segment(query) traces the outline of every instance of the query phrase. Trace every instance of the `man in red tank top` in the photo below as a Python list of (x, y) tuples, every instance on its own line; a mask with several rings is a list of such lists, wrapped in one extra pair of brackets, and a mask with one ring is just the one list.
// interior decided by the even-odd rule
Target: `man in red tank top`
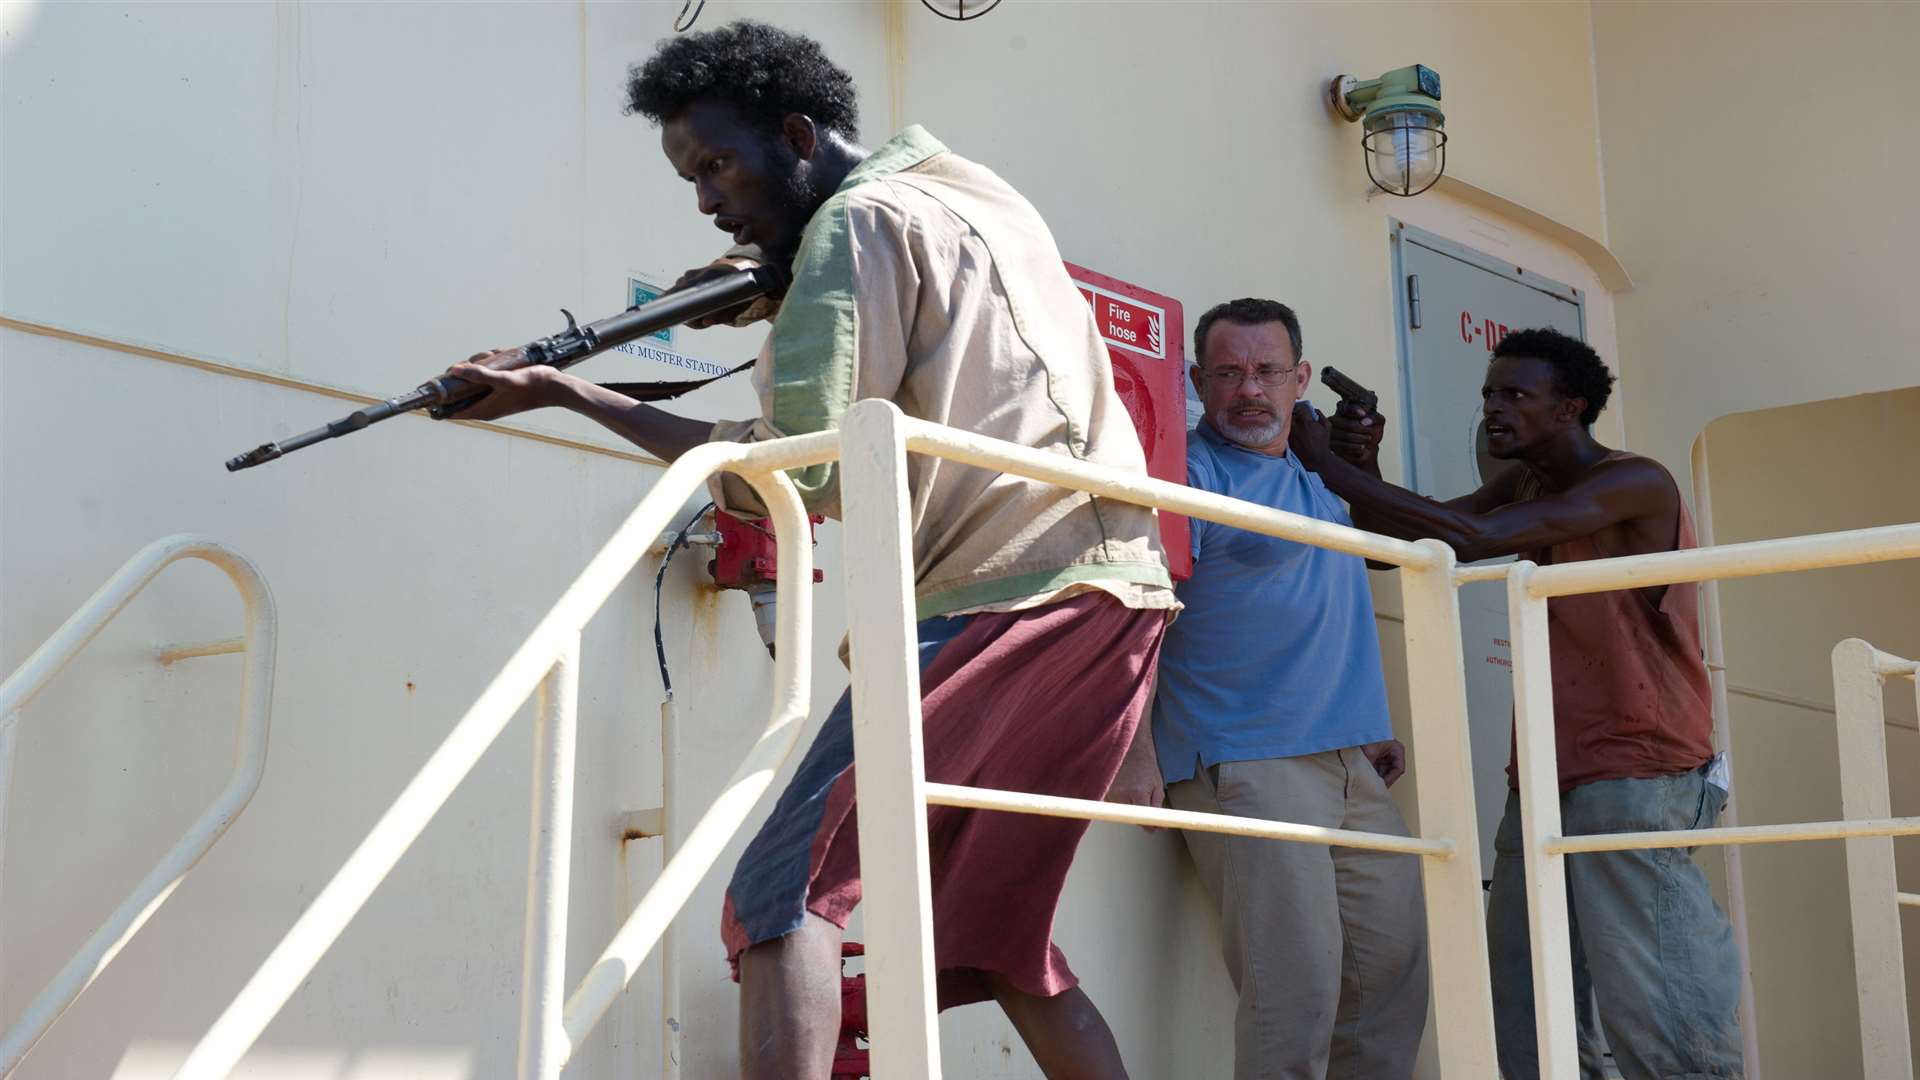
[[(1692, 522), (1673, 477), (1654, 460), (1602, 446), (1588, 430), (1609, 398), (1614, 377), (1590, 346), (1548, 328), (1513, 332), (1497, 345), (1482, 388), (1487, 451), (1511, 465), (1472, 493), (1441, 503), (1383, 481), (1376, 462), (1385, 419), (1345, 403), (1331, 420), (1300, 406), (1292, 424), (1291, 449), (1353, 508), (1355, 526), (1396, 537), (1442, 539), (1466, 562), (1514, 553), (1542, 565), (1695, 547)], [(1709, 778), (1712, 721), (1707, 674), (1700, 653), (1696, 588), (1690, 584), (1550, 599), (1548, 603), (1563, 830), (1568, 834), (1711, 828), (1724, 804), (1726, 792)], [(1618, 1067), (1627, 1078), (1740, 1077), (1743, 1067), (1738, 1021), (1739, 961), (1728, 923), (1687, 851), (1658, 849), (1569, 855), (1567, 869), (1583, 1079), (1604, 1076), (1598, 1042), (1590, 1028), (1593, 999)], [(1519, 806), (1511, 791), (1497, 840), (1488, 926), (1499, 1059), (1506, 1080), (1538, 1077)]]

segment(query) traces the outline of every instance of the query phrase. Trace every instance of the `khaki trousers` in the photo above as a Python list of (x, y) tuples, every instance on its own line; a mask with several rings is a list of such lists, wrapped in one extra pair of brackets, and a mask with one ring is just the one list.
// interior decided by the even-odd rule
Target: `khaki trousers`
[[(1182, 833), (1205, 887), (1220, 911), (1224, 960), (1240, 997), (1235, 1023), (1236, 1080), (1402, 1080), (1410, 1076), (1424, 1030), (1429, 994), (1425, 912), (1418, 856), (1211, 833)], [(1168, 804), (1174, 808), (1407, 836), (1404, 821), (1375, 771), (1357, 747), (1298, 757), (1220, 763), (1168, 788)]]

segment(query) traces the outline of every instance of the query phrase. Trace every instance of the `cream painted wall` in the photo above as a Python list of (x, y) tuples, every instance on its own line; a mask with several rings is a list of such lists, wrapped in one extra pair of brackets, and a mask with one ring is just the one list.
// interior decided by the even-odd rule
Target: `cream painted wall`
[(1659, 371), (1624, 388), (1632, 444), (1671, 464), (1686, 461), (1687, 448), (1706, 423), (1732, 413), (1911, 385), (1920, 380), (1920, 306), (1913, 302), (1920, 207), (1910, 196), (1911, 179), (1920, 169), (1920, 147), (1897, 118), (1912, 83), (1912, 55), (1920, 36), (1920, 4), (1798, 2), (1733, 5), (1692, 1), (1650, 3), (1619, 1), (1591, 5), (1611, 247), (1633, 273), (1637, 287), (1619, 301), (1622, 352), (1637, 369)]
[[(668, 168), (645, 121), (623, 115), (625, 67), (669, 29), (677, 4), (391, 4), (38, 5), (29, 19), (10, 14), (5, 56), (4, 151), (0, 161), (9, 213), (0, 267), (0, 304), (15, 317), (333, 386), (387, 395), (484, 346), (519, 342), (563, 328), (559, 307), (593, 318), (624, 308), (629, 274), (667, 282), (729, 243), (694, 211), (691, 189)], [(883, 78), (881, 23), (866, 5), (809, 28), (868, 85)], [(724, 329), (679, 336), (687, 352), (731, 366), (758, 350), (757, 333)], [(688, 399), (696, 416), (742, 415), (754, 398), (739, 379)], [(559, 413), (531, 416), (523, 425), (619, 446), (596, 426)], [(707, 18), (790, 13), (778, 3), (712, 5)], [(634, 360), (600, 360), (603, 377), (650, 377)], [(288, 418), (278, 435), (312, 427), (302, 415)]]
[[(1726, 582), (1720, 585), (1737, 791), (1743, 824), (1837, 819), (1841, 815), (1830, 652), (1841, 639), (1860, 636), (1897, 655), (1920, 656), (1920, 563), (1910, 561)], [(1706, 431), (1716, 543), (1920, 521), (1920, 486), (1888, 482), (1892, 470), (1920, 459), (1920, 387), (1735, 415), (1715, 421)], [(1768, 1076), (1857, 1075), (1860, 1055), (1843, 847), (1837, 843), (1745, 848), (1744, 868), (1762, 1059)], [(1920, 778), (1910, 766), (1920, 752), (1912, 684), (1895, 680), (1887, 685), (1888, 742), (1895, 815), (1920, 814)], [(1903, 888), (1920, 886), (1920, 850), (1901, 840)], [(1920, 969), (1920, 920), (1904, 917), (1909, 970)], [(1805, 702), (1793, 706), (1755, 697), (1755, 691)]]
[[(0, 314), (323, 385), (385, 395), (475, 348), (551, 331), (563, 304), (584, 315), (618, 308), (629, 273), (669, 279), (719, 246), (642, 121), (619, 115), (621, 72), (667, 30), (677, 2), (612, 5), (9, 5), (0, 28)], [(259, 559), (279, 592), (286, 626), (268, 779), (248, 816), (43, 1046), (21, 1076), (164, 1075), (309, 899), (655, 472), (632, 461), (408, 419), (239, 477), (218, 472), (219, 459), (342, 413), (337, 399), (0, 329), (1, 668), (10, 668), (124, 557), (153, 536), (184, 527), (218, 534)], [(1397, 404), (1387, 222), (1395, 216), (1587, 290), (1591, 332), (1611, 355), (1612, 311), (1588, 268), (1556, 244), (1437, 193), (1414, 200), (1369, 198), (1354, 127), (1329, 119), (1319, 97), (1326, 78), (1424, 61), (1445, 77), (1455, 173), (1592, 235), (1603, 231), (1589, 22), (1583, 5), (1014, 4), (966, 27), (942, 23), (913, 4), (711, 2), (702, 25), (754, 14), (815, 34), (860, 83), (869, 142), (912, 120), (1002, 172), (1046, 213), (1068, 258), (1182, 298), (1190, 316), (1231, 295), (1271, 294), (1302, 310), (1310, 359), (1338, 364)], [(25, 716), (0, 887), (0, 1014), (11, 1016), (219, 780), (198, 747), (225, 744), (231, 659), (161, 671), (142, 658), (151, 643), (221, 633), (232, 607), (166, 582)], [(259, 1076), (493, 1076), (509, 1068), (517, 981), (527, 742), (523, 717), (263, 1040), (247, 1071)], [(1220, 1075), (1230, 1054), (1232, 997), (1217, 955), (1217, 930), (1173, 836), (1096, 826), (1070, 880), (1057, 934), (1141, 1077)], [(658, 800), (657, 701), (645, 583), (632, 581), (588, 638), (570, 969), (577, 976), (612, 928), (622, 873), (609, 822)], [(766, 670), (740, 598), (710, 594), (687, 557), (672, 574), (666, 607), (687, 739), (686, 791), (726, 775), (765, 706)], [(693, 899), (686, 924), (688, 1076), (722, 1075), (732, 1066), (735, 994), (711, 937), (724, 869)], [(1036, 1070), (1002, 1018), (981, 1007), (942, 1020), (951, 1076), (1032, 1077)], [(652, 972), (573, 1075), (644, 1075), (654, 1048)], [(822, 533), (821, 640), (840, 635), (840, 535)], [(677, 348), (715, 363), (747, 356), (756, 333), (681, 334)], [(702, 392), (696, 415), (741, 415), (744, 385)], [(524, 426), (605, 444), (597, 429), (541, 414)], [(822, 707), (845, 681), (828, 655), (816, 674)]]

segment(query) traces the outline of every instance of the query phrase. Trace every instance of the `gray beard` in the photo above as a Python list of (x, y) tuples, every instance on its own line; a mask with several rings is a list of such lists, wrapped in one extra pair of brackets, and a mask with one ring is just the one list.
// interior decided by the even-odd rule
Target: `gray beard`
[(1266, 446), (1279, 437), (1283, 424), (1282, 417), (1275, 416), (1270, 422), (1250, 427), (1235, 424), (1222, 418), (1217, 424), (1220, 433), (1231, 441), (1249, 448)]

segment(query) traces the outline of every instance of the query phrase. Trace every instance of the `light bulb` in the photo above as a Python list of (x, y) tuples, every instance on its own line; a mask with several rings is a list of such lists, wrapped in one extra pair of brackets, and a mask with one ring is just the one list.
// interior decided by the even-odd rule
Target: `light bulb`
[(1407, 196), (1419, 194), (1436, 182), (1444, 169), (1444, 141), (1443, 119), (1437, 113), (1413, 109), (1393, 109), (1382, 113), (1369, 112), (1365, 117), (1363, 142), (1370, 176), (1379, 187), (1393, 194)]

